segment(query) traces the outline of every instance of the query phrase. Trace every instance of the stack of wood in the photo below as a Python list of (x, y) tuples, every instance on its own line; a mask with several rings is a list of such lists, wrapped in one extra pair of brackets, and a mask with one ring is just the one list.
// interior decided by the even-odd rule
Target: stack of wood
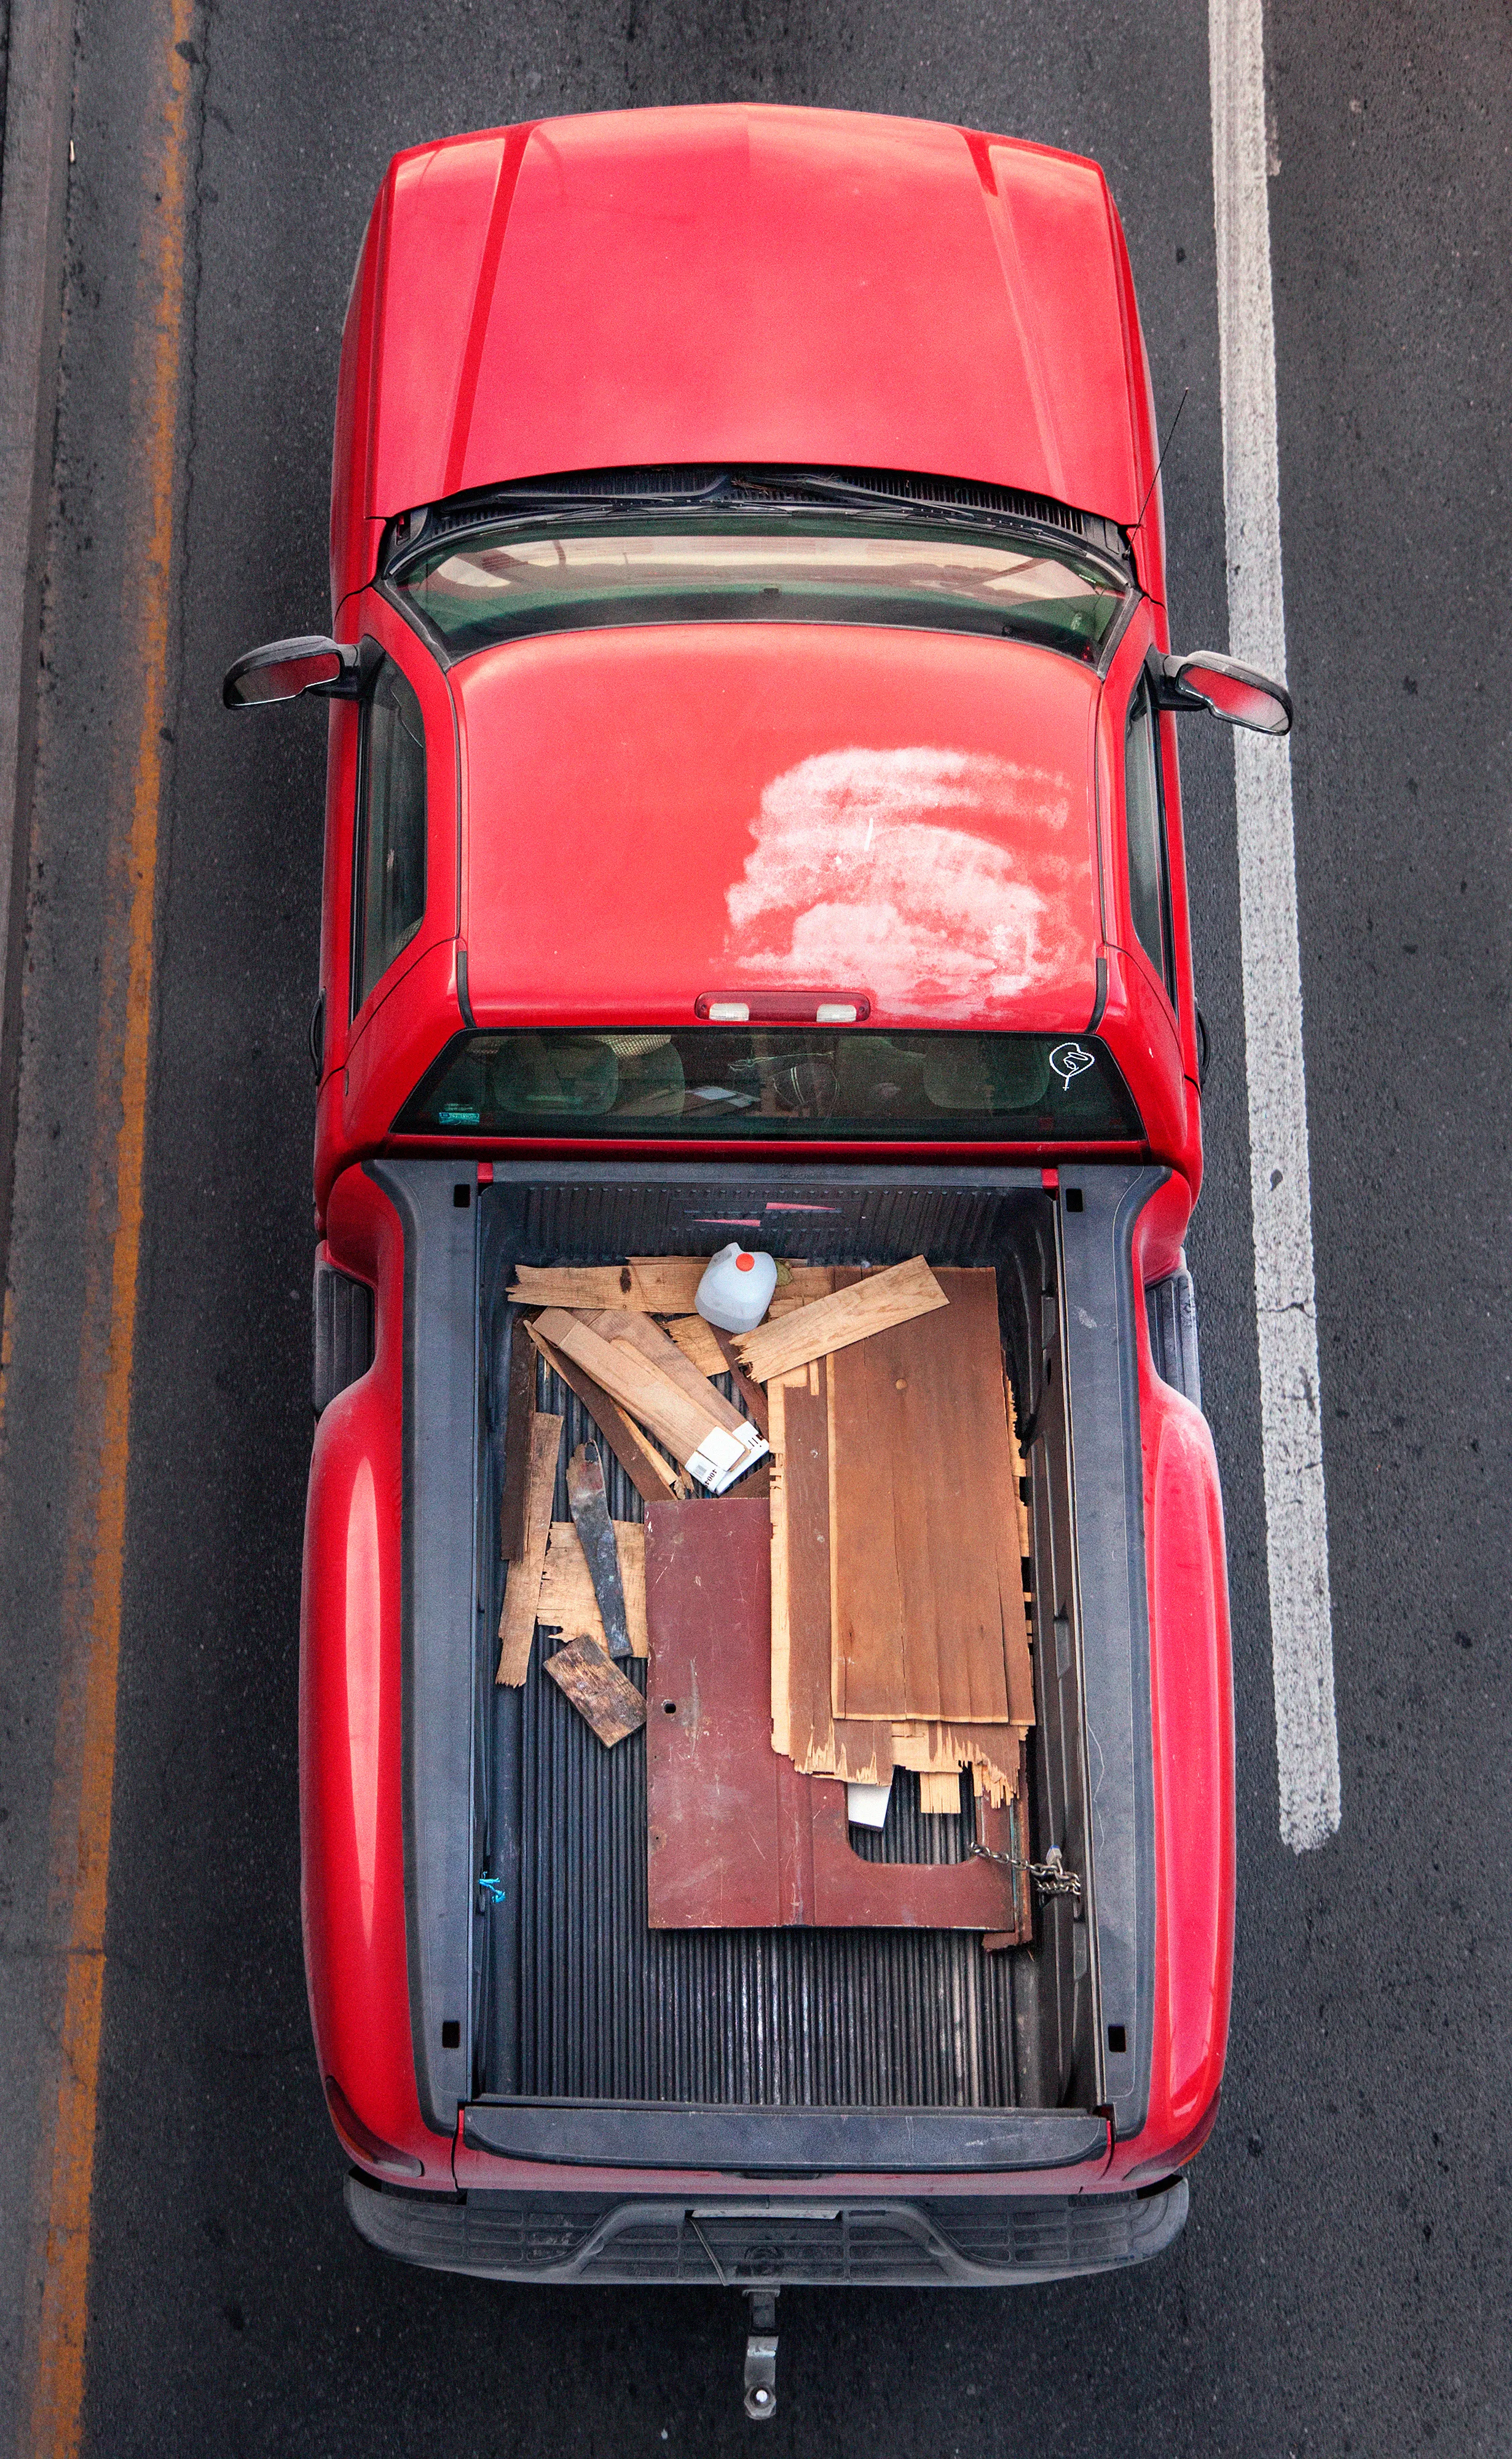
[[(744, 1494), (765, 1490), (766, 1410), (762, 1392), (732, 1358), (726, 1340), (694, 1312), (694, 1298), (707, 1258), (637, 1258), (610, 1267), (521, 1267), (508, 1295), (527, 1313), (512, 1352), (500, 1536), (507, 1570), (496, 1680), (516, 1687), (525, 1681), (536, 1626), (605, 1643), (585, 1553), (571, 1521), (553, 1521), (553, 1507), (563, 1420), (536, 1410), (536, 1358), (543, 1358), (583, 1403), (644, 1503), (687, 1496), (691, 1477), (717, 1494), (742, 1479)], [(646, 1655), (643, 1526), (620, 1521), (614, 1525), (633, 1654)], [(781, 1315), (833, 1288), (829, 1270), (789, 1266), (770, 1314)], [(735, 1408), (708, 1378), (732, 1373), (749, 1414)]]
[(956, 1812), (963, 1766), (979, 1797), (1001, 1807), (1016, 1796), (1034, 1709), (1025, 1576), (1028, 1538), (1019, 1457), (998, 1332), (996, 1277), (992, 1270), (931, 1270), (923, 1258), (872, 1275), (837, 1269), (833, 1294), (733, 1343), (744, 1367), (766, 1387), (772, 1450), (772, 1740), (801, 1773), (886, 1785), (897, 1766), (917, 1770), (925, 1810)]
[[(645, 1503), (686, 1499), (691, 1483), (755, 1496), (768, 1487), (771, 1529), (771, 1719), (773, 1746), (803, 1775), (886, 1785), (898, 1766), (917, 1771), (925, 1810), (956, 1812), (963, 1767), (979, 1797), (1001, 1809), (1019, 1792), (1024, 1736), (1034, 1721), (1022, 1471), (998, 1332), (995, 1272), (930, 1268), (923, 1257), (884, 1271), (787, 1264), (768, 1315), (752, 1334), (731, 1337), (699, 1317), (693, 1302), (706, 1257), (634, 1257), (611, 1267), (519, 1267), (508, 1296), (525, 1312), (512, 1358), (501, 1539), (507, 1568), (497, 1680), (523, 1683), (536, 1625), (602, 1646), (605, 1631), (575, 1525), (552, 1518), (563, 1420), (536, 1412), (536, 1358), (543, 1358), (581, 1401)], [(643, 1527), (615, 1523), (632, 1653), (647, 1654)], [(730, 1374), (746, 1414), (723, 1398), (710, 1377)]]

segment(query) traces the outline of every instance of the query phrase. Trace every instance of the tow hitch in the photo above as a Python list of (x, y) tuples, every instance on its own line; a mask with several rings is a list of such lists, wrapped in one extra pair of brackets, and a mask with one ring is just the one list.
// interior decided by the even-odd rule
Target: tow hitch
[(778, 2341), (776, 2322), (776, 2289), (746, 2289), (750, 2311), (745, 2367), (745, 2411), (754, 2421), (769, 2421), (777, 2409), (776, 2370)]

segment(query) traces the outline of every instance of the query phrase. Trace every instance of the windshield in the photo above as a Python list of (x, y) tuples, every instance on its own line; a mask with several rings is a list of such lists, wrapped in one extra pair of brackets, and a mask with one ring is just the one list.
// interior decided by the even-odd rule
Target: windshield
[(948, 529), (850, 515), (663, 515), (649, 527), (644, 518), (598, 519), (568, 533), (512, 524), (472, 533), (451, 548), (440, 546), (399, 573), (394, 586), (456, 656), (531, 633), (615, 624), (729, 620), (850, 622), (1004, 634), (1042, 643), (1094, 663), (1129, 593), (1094, 560), (1005, 537), (968, 536)]
[(397, 1133), (447, 1136), (677, 1136), (1024, 1142), (1141, 1140), (1143, 1125), (1118, 1069), (1102, 1045), (1087, 1037), (712, 1026), (672, 1031), (475, 1031), (455, 1036), (394, 1122)]

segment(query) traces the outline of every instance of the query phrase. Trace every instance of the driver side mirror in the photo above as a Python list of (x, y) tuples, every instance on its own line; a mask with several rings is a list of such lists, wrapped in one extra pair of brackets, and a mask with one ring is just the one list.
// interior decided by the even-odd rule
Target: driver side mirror
[(341, 643), (323, 636), (303, 636), (269, 643), (243, 654), (228, 669), (222, 681), (222, 704), (229, 708), (283, 702), (306, 694), (326, 698), (357, 699), (363, 692), (368, 662), (357, 644)]
[(1154, 661), (1157, 676), (1157, 697), (1161, 706), (1177, 712), (1205, 710), (1235, 725), (1276, 737), (1287, 735), (1292, 723), (1292, 703), (1285, 685), (1216, 653), (1199, 652), (1185, 656), (1168, 654)]

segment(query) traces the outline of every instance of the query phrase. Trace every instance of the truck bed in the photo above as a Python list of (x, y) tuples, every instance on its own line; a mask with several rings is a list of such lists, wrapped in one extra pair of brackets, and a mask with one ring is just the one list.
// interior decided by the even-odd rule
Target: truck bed
[[(461, 2102), (483, 2142), (490, 2115), (645, 2109), (816, 2112), (879, 2112), (1139, 2111), (1154, 1982), (1149, 1885), (1147, 1642), (1144, 1605), (1131, 1223), (1166, 1173), (1116, 1164), (1078, 1168), (1070, 1205), (1031, 1168), (652, 1162), (501, 1162), (481, 1187), (449, 1160), (368, 1164), (406, 1222), (406, 1307), (407, 1786), (412, 2025), (422, 2096), (449, 2128)], [(933, 1264), (993, 1267), (1029, 1486), (1036, 1706), (1026, 1802), (1031, 1860), (1058, 1845), (1083, 1896), (1036, 1901), (1032, 1944), (988, 1955), (971, 1931), (663, 1931), (647, 1928), (645, 1758), (640, 1738), (606, 1752), (541, 1671), (538, 1645), (523, 1690), (496, 1690), (493, 1679), (502, 1584), (498, 1524), (510, 1354), (519, 1315), (505, 1294), (518, 1264), (609, 1263), (630, 1254), (707, 1253), (751, 1219), (746, 1237), (798, 1260), (882, 1265), (923, 1252)], [(851, 1841), (866, 1856), (957, 1859), (971, 1843), (971, 1815), (921, 1817), (915, 1779), (899, 1773), (885, 1831)], [(593, 1429), (578, 1402), (541, 1366), (536, 1399), (568, 1419), (563, 1457)], [(641, 1501), (607, 1456), (611, 1512), (639, 1520)]]

